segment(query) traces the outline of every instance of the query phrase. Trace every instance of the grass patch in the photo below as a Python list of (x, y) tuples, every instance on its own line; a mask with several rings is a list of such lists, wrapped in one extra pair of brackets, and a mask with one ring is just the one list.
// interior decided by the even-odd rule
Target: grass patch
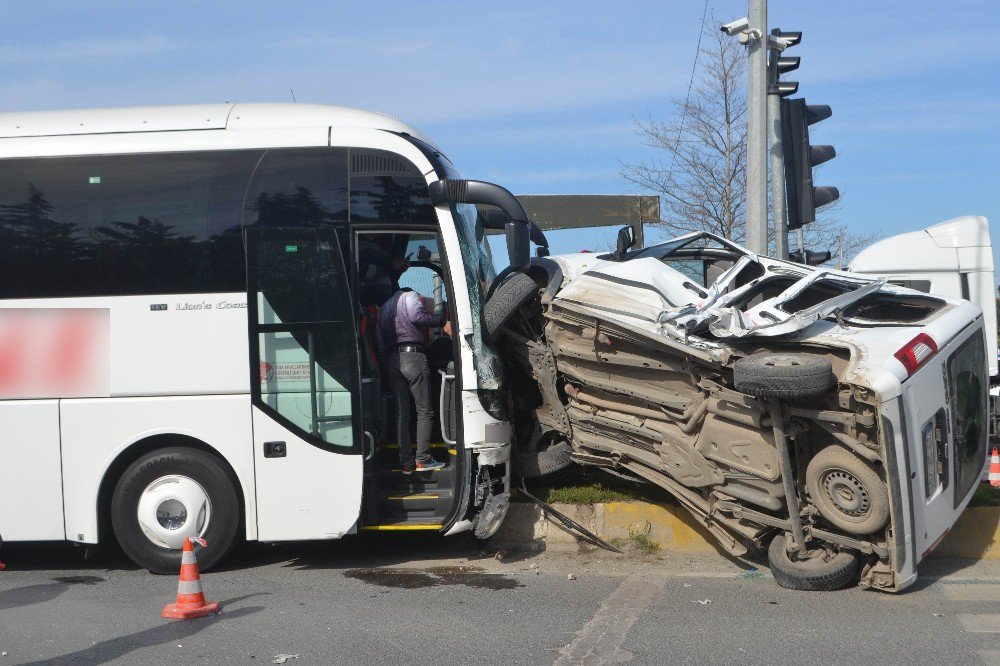
[(658, 552), (662, 546), (650, 536), (652, 526), (650, 522), (646, 521), (645, 525), (641, 528), (629, 527), (629, 540), (637, 551), (646, 555)]
[(1000, 506), (1000, 488), (997, 488), (988, 483), (980, 483), (977, 488), (970, 503), (970, 506)]
[(661, 503), (669, 501), (669, 496), (666, 492), (651, 484), (639, 484), (612, 475), (598, 469), (582, 467), (576, 467), (552, 480), (528, 482), (528, 491), (547, 503), (586, 504), (620, 501), (643, 501)]

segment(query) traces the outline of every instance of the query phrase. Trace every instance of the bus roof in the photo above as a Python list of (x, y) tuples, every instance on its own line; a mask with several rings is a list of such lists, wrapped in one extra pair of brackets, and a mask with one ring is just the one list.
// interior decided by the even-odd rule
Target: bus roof
[(194, 130), (293, 128), (326, 126), (377, 129), (408, 134), (430, 143), (421, 133), (395, 118), (383, 113), (341, 106), (288, 103), (226, 103), (218, 104), (112, 108), (0, 113), (0, 138), (56, 136)]

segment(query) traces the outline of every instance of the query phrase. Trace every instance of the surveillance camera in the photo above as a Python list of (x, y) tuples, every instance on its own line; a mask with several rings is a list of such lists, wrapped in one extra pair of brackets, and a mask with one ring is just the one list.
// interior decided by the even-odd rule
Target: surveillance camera
[(745, 17), (720, 26), (720, 30), (732, 36), (749, 31), (749, 19)]

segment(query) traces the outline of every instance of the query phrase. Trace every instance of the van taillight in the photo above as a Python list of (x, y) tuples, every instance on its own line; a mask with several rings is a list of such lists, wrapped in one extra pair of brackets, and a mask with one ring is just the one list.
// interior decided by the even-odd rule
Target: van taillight
[(938, 351), (938, 347), (935, 341), (926, 333), (921, 333), (894, 354), (895, 358), (900, 361), (910, 376), (925, 362)]

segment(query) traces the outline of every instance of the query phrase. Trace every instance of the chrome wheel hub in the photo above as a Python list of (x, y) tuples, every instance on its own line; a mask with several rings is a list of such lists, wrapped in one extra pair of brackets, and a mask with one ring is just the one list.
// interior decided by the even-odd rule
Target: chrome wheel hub
[(137, 507), (137, 516), (139, 525), (148, 539), (160, 547), (170, 549), (181, 549), (186, 536), (202, 536), (208, 528), (211, 516), (211, 505), (207, 493), (201, 485), (192, 478), (180, 475), (169, 475), (158, 478), (147, 486), (141, 493)]

